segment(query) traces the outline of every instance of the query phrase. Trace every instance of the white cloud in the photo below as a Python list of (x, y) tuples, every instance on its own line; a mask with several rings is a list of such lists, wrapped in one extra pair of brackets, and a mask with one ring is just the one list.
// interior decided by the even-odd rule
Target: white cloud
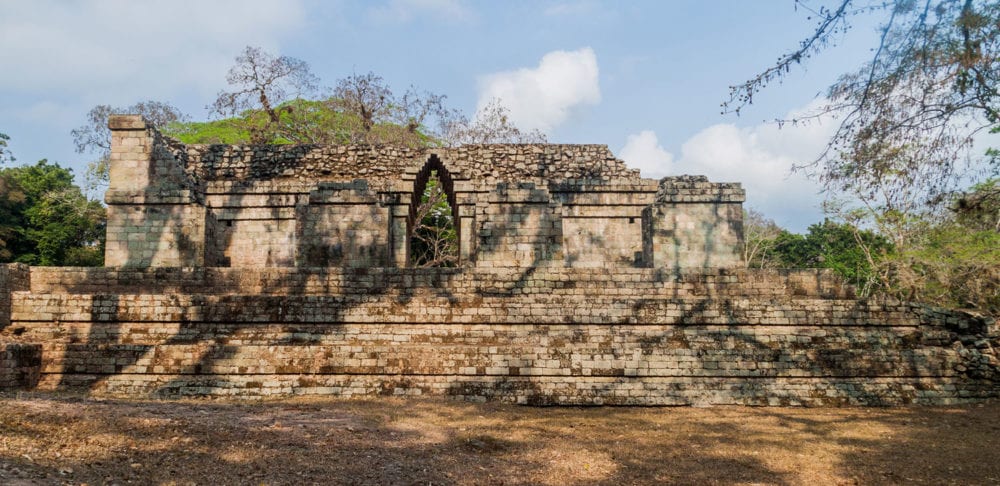
[(58, 91), (62, 97), (86, 97), (89, 103), (125, 104), (149, 97), (167, 98), (172, 94), (193, 90), (210, 94), (220, 86), (226, 70), (242, 47), (249, 44), (274, 49), (280, 35), (292, 31), (304, 21), (303, 9), (298, 2), (227, 0), (208, 2), (197, 0), (148, 1), (104, 0), (85, 2), (67, 2), (48, 0), (0, 1), (0, 66), (4, 66), (5, 74), (0, 77), (0, 88), (9, 92), (35, 93)]
[[(792, 171), (792, 166), (809, 163), (817, 157), (828, 141), (836, 125), (831, 119), (810, 124), (777, 126), (769, 123), (743, 128), (730, 124), (718, 124), (703, 129), (682, 144), (680, 156), (675, 159), (671, 154), (658, 145), (655, 133), (648, 130), (629, 136), (620, 156), (631, 167), (640, 169), (644, 177), (659, 177), (663, 175), (706, 175), (714, 182), (741, 182), (747, 193), (746, 205), (759, 210), (783, 226), (796, 231), (804, 231), (808, 225), (822, 219), (820, 186), (804, 174)], [(808, 111), (814, 104), (800, 111)]]
[(658, 178), (673, 173), (673, 156), (659, 144), (656, 134), (650, 130), (645, 130), (637, 134), (629, 135), (625, 145), (620, 152), (620, 158), (624, 160), (629, 167), (639, 169), (644, 176)]
[(492, 99), (497, 98), (509, 109), (511, 121), (519, 128), (529, 130), (536, 129), (547, 132), (567, 120), (573, 111), (583, 105), (599, 104), (601, 97), (598, 78), (599, 71), (596, 57), (592, 49), (588, 47), (574, 51), (555, 51), (545, 54), (536, 68), (526, 68), (492, 74), (481, 78), (477, 110), (483, 109)]
[(460, 0), (390, 0), (387, 4), (370, 9), (370, 13), (374, 20), (403, 23), (408, 22), (421, 15), (425, 15), (453, 21), (467, 21), (475, 19), (475, 13)]

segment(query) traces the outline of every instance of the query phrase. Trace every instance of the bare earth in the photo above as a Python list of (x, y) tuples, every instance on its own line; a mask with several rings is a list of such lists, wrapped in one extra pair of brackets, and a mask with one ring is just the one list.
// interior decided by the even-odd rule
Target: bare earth
[(666, 484), (1000, 484), (1000, 403), (948, 408), (534, 408), (495, 404), (476, 404), (427, 398), (358, 400), (309, 398), (254, 402), (206, 400), (162, 401), (103, 400), (71, 395), (0, 394), (0, 484)]

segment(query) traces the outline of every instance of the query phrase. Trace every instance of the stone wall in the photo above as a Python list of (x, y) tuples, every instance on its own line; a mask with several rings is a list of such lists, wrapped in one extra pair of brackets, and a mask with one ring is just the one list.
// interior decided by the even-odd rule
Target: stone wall
[(41, 389), (84, 387), (102, 393), (162, 396), (201, 395), (337, 394), (341, 395), (428, 394), (540, 404), (933, 404), (956, 403), (998, 396), (997, 323), (961, 313), (896, 302), (854, 300), (849, 289), (825, 272), (727, 270), (681, 273), (645, 268), (614, 269), (546, 267), (524, 270), (509, 267), (492, 269), (144, 269), (32, 269), (30, 292), (14, 292), (13, 317), (22, 341), (42, 343)]
[(29, 390), (35, 388), (38, 384), (41, 376), (42, 356), (42, 346), (37, 344), (13, 343), (5, 343), (0, 340), (0, 391), (15, 390)]
[(0, 391), (27, 389), (35, 387), (40, 379), (42, 346), (35, 344), (19, 342), (26, 329), (17, 325), (11, 326), (11, 314), (14, 292), (24, 292), (30, 290), (30, 268), (23, 264), (0, 264)]
[(22, 264), (0, 264), (0, 329), (7, 327), (10, 323), (11, 296), (13, 292), (27, 290), (30, 286), (30, 277), (29, 266)]
[[(170, 148), (191, 179), (203, 183), (213, 181), (265, 181), (269, 180), (330, 181), (350, 181), (354, 179), (367, 179), (374, 190), (387, 190), (410, 169), (426, 162), (428, 150), (381, 146), (270, 145), (262, 146), (192, 145), (174, 145)], [(583, 179), (636, 180), (640, 176), (638, 170), (629, 169), (603, 145), (525, 144), (521, 145), (502, 144), (498, 145), (474, 145), (433, 150), (448, 168), (490, 187), (501, 182), (520, 182), (536, 180)]]
[(174, 157), (167, 139), (137, 116), (111, 116), (108, 123), (112, 133), (108, 190), (105, 195), (108, 217), (105, 262), (107, 266), (176, 266), (205, 264), (205, 210), (203, 191), (185, 173), (185, 166)]
[[(645, 268), (621, 268), (607, 269), (546, 267), (526, 271), (514, 268), (477, 269), (321, 268), (268, 268), (248, 269), (226, 268), (147, 268), (31, 267), (30, 273), (30, 291), (34, 294), (172, 294), (217, 295), (326, 295), (351, 291), (361, 294), (380, 294), (387, 288), (422, 290), (431, 286), (465, 294), (512, 295), (531, 292), (601, 294), (613, 296), (638, 294), (655, 298), (685, 298), (700, 297), (717, 299), (740, 297), (763, 299), (815, 298), (849, 300), (854, 298), (853, 289), (829, 270), (729, 269), (700, 270), (677, 273)], [(538, 282), (537, 288), (528, 282)]]
[(455, 148), (412, 149), (376, 146), (186, 146), (163, 137), (136, 116), (113, 116), (109, 124), (113, 133), (111, 184), (105, 199), (109, 206), (106, 265), (132, 267), (219, 266), (244, 268), (267, 267), (409, 266), (409, 239), (414, 227), (413, 213), (431, 171), (448, 180), (445, 185), (459, 234), (459, 263), (465, 267), (528, 267), (532, 266), (696, 268), (739, 267), (741, 251), (743, 191), (738, 184), (712, 184), (703, 177), (668, 178), (661, 181), (643, 179), (602, 145), (480, 145)]
[(742, 203), (745, 194), (738, 184), (719, 184), (709, 182), (706, 177), (686, 177), (662, 179), (656, 194), (656, 203), (646, 210), (644, 221), (648, 235), (645, 239), (647, 245), (644, 249), (647, 258), (656, 266), (679, 268), (702, 268), (738, 266), (742, 264)]
[[(147, 396), (316, 394), (359, 395), (438, 395), (533, 404), (634, 405), (723, 404), (771, 405), (886, 404), (950, 404), (998, 397), (1000, 331), (994, 319), (907, 303), (856, 299), (851, 288), (828, 272), (741, 269), (743, 191), (739, 184), (710, 182), (702, 176), (643, 180), (601, 145), (491, 145), (419, 150), (369, 146), (185, 146), (164, 138), (136, 116), (111, 118), (113, 137), (106, 268), (0, 267), (0, 320), (1, 349), (0, 384)], [(460, 241), (458, 268), (410, 268), (408, 243), (422, 191), (432, 173), (441, 177)]]

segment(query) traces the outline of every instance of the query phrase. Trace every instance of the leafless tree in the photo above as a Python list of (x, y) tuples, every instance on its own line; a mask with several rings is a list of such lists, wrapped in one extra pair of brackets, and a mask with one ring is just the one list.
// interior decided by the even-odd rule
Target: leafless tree
[(158, 101), (146, 100), (124, 107), (113, 107), (109, 105), (97, 105), (87, 113), (87, 120), (85, 124), (71, 131), (77, 153), (92, 153), (98, 158), (88, 164), (85, 176), (84, 191), (91, 195), (107, 185), (108, 181), (111, 134), (108, 124), (109, 116), (116, 114), (139, 114), (148, 122), (157, 127), (165, 127), (174, 122), (184, 122), (189, 118), (177, 108), (168, 103)]
[(366, 74), (355, 74), (339, 80), (329, 101), (335, 110), (349, 115), (342, 121), (351, 127), (351, 141), (357, 143), (392, 144), (412, 147), (434, 145), (441, 139), (441, 126), (447, 126), (458, 114), (445, 105), (446, 97), (411, 87), (401, 96), (396, 95), (381, 76), (370, 72)]
[(268, 141), (271, 129), (280, 122), (281, 112), (291, 109), (287, 106), (281, 107), (281, 103), (290, 99), (311, 95), (317, 90), (318, 79), (311, 72), (306, 62), (287, 56), (274, 56), (257, 47), (247, 46), (241, 54), (236, 57), (236, 63), (229, 71), (226, 78), (233, 91), (220, 91), (214, 103), (209, 107), (213, 114), (223, 117), (240, 117), (250, 110), (258, 110), (267, 117), (263, 122), (247, 120), (252, 142), (261, 143)]
[(445, 139), (448, 144), (454, 146), (466, 144), (513, 143), (546, 143), (547, 139), (543, 133), (537, 130), (524, 131), (515, 126), (510, 120), (509, 109), (505, 107), (500, 99), (493, 99), (482, 109), (478, 111), (474, 119), (460, 118), (454, 121), (447, 129)]
[(419, 267), (448, 267), (457, 266), (459, 257), (458, 238), (452, 209), (448, 203), (447, 196), (439, 179), (436, 174), (432, 172), (420, 201), (413, 215), (414, 226), (410, 236), (411, 263)]
[(363, 137), (372, 131), (378, 121), (389, 118), (393, 105), (393, 95), (381, 76), (370, 72), (362, 75), (354, 74), (338, 81), (333, 94), (333, 103), (343, 111), (356, 115), (360, 124), (359, 137)]
[(748, 207), (744, 212), (744, 239), (743, 252), (745, 267), (750, 268), (766, 268), (770, 266), (770, 253), (776, 242), (776, 238), (781, 234), (782, 230), (772, 219), (768, 218), (760, 212)]

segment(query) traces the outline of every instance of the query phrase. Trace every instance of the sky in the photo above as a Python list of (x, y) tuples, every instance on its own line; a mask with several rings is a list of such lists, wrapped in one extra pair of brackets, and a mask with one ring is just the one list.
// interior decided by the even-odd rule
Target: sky
[[(45, 159), (72, 168), (79, 178), (94, 155), (75, 153), (70, 130), (86, 123), (86, 113), (96, 105), (127, 106), (146, 99), (171, 103), (196, 120), (210, 119), (206, 107), (226, 85), (225, 76), (235, 57), (247, 44), (306, 61), (325, 87), (350, 74), (377, 73), (399, 92), (411, 86), (447, 96), (448, 104), (471, 116), (494, 97), (501, 98), (519, 128), (542, 130), (553, 143), (602, 143), (646, 177), (701, 173), (718, 182), (743, 182), (748, 205), (795, 232), (822, 220), (820, 187), (790, 167), (816, 159), (834, 127), (832, 123), (780, 127), (771, 121), (815, 108), (826, 89), (840, 75), (860, 67), (871, 55), (877, 20), (863, 21), (818, 58), (794, 70), (783, 82), (766, 88), (740, 115), (720, 113), (730, 89), (765, 68), (807, 36), (816, 22), (814, 15), (791, 0), (515, 1), (411, 0), (167, 0), (0, 0), (0, 133), (6, 133), (19, 164)], [(818, 8), (823, 1), (806, 1), (807, 6)]]

